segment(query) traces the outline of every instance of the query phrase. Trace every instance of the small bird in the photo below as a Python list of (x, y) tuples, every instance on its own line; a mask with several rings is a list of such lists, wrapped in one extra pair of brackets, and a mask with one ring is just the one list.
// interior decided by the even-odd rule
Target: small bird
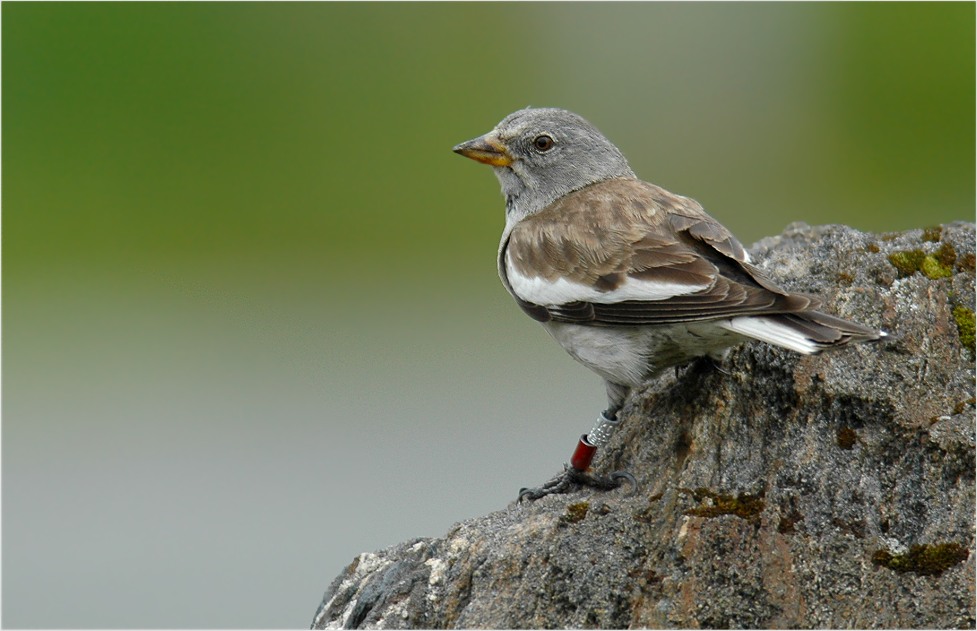
[(564, 109), (526, 108), (508, 115), (489, 133), (453, 147), (455, 153), (493, 167), (505, 198), (506, 220), (498, 252), (498, 270), (503, 284), (524, 312), (539, 322), (572, 357), (604, 378), (609, 407), (599, 414), (593, 430), (581, 437), (565, 471), (540, 487), (520, 490), (520, 500), (533, 500), (554, 493), (567, 492), (584, 485), (604, 490), (635, 479), (623, 471), (603, 476), (587, 473), (597, 448), (605, 445), (620, 422), (618, 414), (631, 390), (663, 371), (705, 356), (719, 361), (730, 347), (752, 338), (808, 355), (854, 342), (878, 340), (886, 333), (818, 311), (818, 298), (782, 290), (753, 265), (741, 243), (695, 201), (638, 179), (620, 150), (585, 119)]

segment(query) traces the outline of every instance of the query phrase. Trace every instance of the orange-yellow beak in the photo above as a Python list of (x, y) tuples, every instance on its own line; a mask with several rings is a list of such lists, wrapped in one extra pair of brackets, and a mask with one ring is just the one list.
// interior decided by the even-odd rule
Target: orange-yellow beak
[(512, 164), (513, 159), (503, 143), (494, 134), (490, 133), (480, 137), (460, 144), (454, 147), (453, 151), (463, 156), (479, 162), (497, 167), (504, 167)]

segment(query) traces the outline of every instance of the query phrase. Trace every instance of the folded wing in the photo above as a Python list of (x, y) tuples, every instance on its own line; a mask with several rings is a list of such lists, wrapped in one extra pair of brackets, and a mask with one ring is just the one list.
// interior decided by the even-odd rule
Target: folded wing
[(855, 339), (876, 339), (880, 332), (816, 311), (820, 302), (812, 296), (785, 292), (750, 263), (747, 252), (728, 230), (705, 213), (697, 202), (635, 179), (616, 179), (595, 184), (569, 195), (516, 225), (500, 253), (500, 272), (506, 285), (524, 310), (537, 320), (566, 322), (591, 326), (640, 326), (709, 320), (738, 333), (807, 353)]

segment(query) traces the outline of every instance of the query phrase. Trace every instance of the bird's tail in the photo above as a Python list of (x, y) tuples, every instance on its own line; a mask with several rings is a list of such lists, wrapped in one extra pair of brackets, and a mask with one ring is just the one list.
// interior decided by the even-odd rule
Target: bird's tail
[(856, 342), (875, 341), (887, 337), (888, 333), (817, 311), (813, 311), (757, 316), (746, 316), (734, 317), (720, 325), (737, 333), (805, 354), (810, 354)]

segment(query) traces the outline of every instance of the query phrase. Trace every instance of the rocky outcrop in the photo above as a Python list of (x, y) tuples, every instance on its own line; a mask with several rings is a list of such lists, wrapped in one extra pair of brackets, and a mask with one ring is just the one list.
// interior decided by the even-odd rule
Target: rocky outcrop
[(637, 493), (581, 491), (508, 508), (458, 524), (442, 538), (413, 540), (378, 552), (361, 554), (332, 582), (314, 618), (313, 627), (415, 628), (692, 627), (974, 628), (975, 622), (974, 224), (954, 224), (902, 233), (864, 234), (842, 226), (795, 226), (752, 247), (754, 260), (783, 286), (824, 296), (827, 311), (889, 331), (888, 339), (815, 356), (801, 356), (756, 342), (735, 349), (720, 369), (699, 365), (654, 381), (627, 403), (624, 425), (594, 462), (598, 470), (626, 469), (637, 477)]

